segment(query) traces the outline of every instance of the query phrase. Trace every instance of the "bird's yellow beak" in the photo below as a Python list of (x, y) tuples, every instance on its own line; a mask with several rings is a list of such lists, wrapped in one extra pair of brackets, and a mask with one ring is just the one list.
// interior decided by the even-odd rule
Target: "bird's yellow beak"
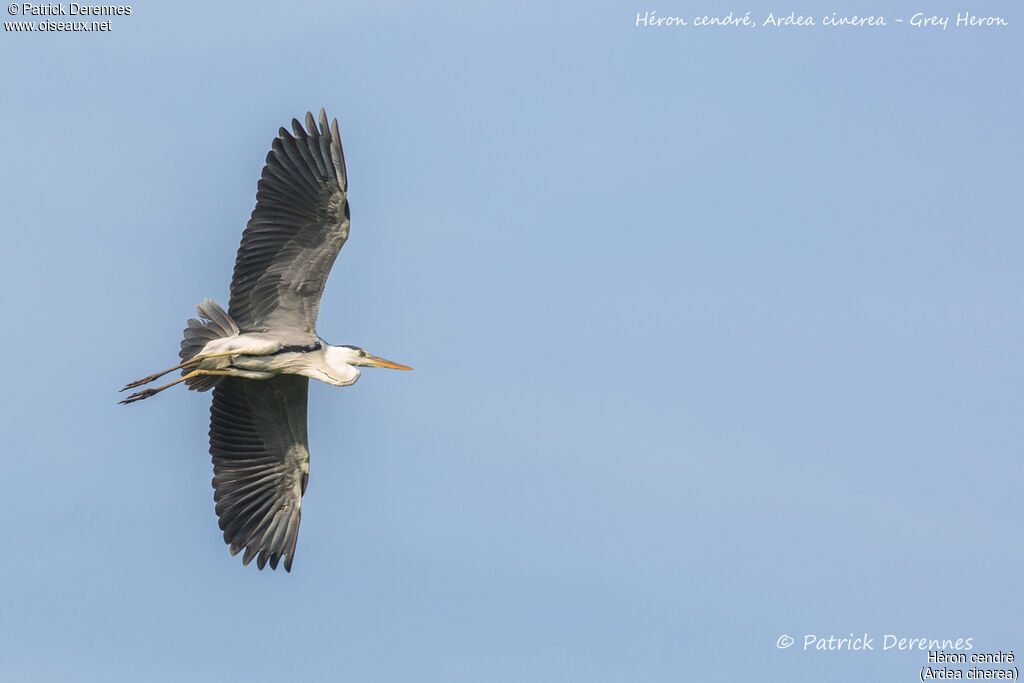
[(362, 359), (367, 366), (376, 367), (380, 367), (401, 370), (414, 370), (411, 367), (368, 354)]

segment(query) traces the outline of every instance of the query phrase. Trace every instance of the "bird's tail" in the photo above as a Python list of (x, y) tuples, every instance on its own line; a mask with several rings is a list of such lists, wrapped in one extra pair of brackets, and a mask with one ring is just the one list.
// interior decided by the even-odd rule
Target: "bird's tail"
[[(182, 361), (186, 361), (198, 355), (210, 341), (239, 334), (239, 328), (229, 315), (214, 301), (208, 298), (196, 306), (200, 320), (189, 319), (184, 330), (179, 355)], [(192, 390), (205, 391), (215, 386), (222, 377), (215, 375), (202, 375), (185, 380), (186, 385)], [(182, 373), (187, 375), (188, 369), (183, 369)]]

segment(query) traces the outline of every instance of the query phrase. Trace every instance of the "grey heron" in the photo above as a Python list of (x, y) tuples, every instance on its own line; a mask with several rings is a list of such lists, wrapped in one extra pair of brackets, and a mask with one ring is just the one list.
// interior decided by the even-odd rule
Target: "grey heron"
[(350, 219), (347, 197), (347, 176), (336, 118), (330, 125), (322, 108), (318, 128), (311, 112), (305, 115), (305, 128), (294, 118), (291, 133), (282, 127), (268, 154), (258, 185), (256, 206), (243, 233), (234, 268), (227, 313), (209, 298), (197, 305), (199, 319), (188, 319), (180, 351), (181, 364), (126, 385), (121, 391), (139, 387), (180, 369), (182, 377), (162, 386), (136, 391), (120, 403), (140, 401), (181, 382), (197, 392), (213, 389), (210, 430), (210, 451), (213, 461), (216, 514), (232, 556), (244, 550), (243, 565), (256, 559), (258, 568), (292, 568), (301, 513), (301, 498), (308, 482), (307, 396), (310, 377), (336, 386), (350, 386), (360, 377), (359, 367), (412, 368), (371, 355), (356, 346), (331, 346), (317, 335), (316, 324), (322, 292), (332, 266), (349, 233)]

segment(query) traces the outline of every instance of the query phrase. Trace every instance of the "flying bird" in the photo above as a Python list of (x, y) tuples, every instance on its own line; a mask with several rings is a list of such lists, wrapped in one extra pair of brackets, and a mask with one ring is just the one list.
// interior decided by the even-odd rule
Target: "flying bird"
[(318, 128), (311, 112), (305, 115), (305, 128), (294, 118), (291, 133), (282, 127), (268, 154), (257, 188), (256, 206), (243, 233), (234, 268), (227, 313), (210, 298), (197, 305), (199, 319), (188, 320), (176, 366), (126, 385), (122, 391), (148, 384), (179, 369), (182, 377), (162, 386), (143, 389), (120, 401), (125, 404), (143, 400), (183, 381), (191, 391), (213, 391), (209, 437), (214, 470), (213, 487), (219, 525), (233, 556), (244, 550), (243, 566), (255, 559), (259, 568), (292, 568), (301, 514), (301, 498), (308, 482), (307, 396), (310, 377), (336, 386), (351, 386), (360, 376), (359, 367), (411, 368), (370, 354), (355, 346), (327, 344), (315, 331), (321, 296), (332, 266), (348, 236), (350, 224), (346, 168), (336, 118), (330, 125), (322, 108)]

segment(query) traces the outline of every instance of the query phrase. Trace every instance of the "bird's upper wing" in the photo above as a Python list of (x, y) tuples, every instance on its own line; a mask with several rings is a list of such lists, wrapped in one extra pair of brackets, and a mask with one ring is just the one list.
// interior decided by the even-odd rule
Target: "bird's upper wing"
[(285, 570), (291, 570), (301, 515), (301, 499), (308, 480), (309, 458), (306, 428), (308, 377), (281, 374), (269, 380), (255, 381), (225, 376), (214, 390), (211, 410), (210, 449), (214, 466), (214, 497), (220, 527), (233, 555), (244, 549), (243, 564), (247, 565), (258, 554), (257, 565), (261, 570), (269, 562), (273, 569), (283, 557)]
[(231, 287), (229, 314), (243, 330), (288, 329), (314, 335), (321, 295), (331, 268), (349, 233), (349, 211), (347, 199), (347, 178), (336, 118), (328, 127), (326, 113), (321, 109), (318, 129), (310, 112), (306, 116), (306, 131), (296, 118), (292, 120), (293, 134), (282, 128), (273, 143), (258, 183), (257, 204), (244, 232), (237, 255)]

